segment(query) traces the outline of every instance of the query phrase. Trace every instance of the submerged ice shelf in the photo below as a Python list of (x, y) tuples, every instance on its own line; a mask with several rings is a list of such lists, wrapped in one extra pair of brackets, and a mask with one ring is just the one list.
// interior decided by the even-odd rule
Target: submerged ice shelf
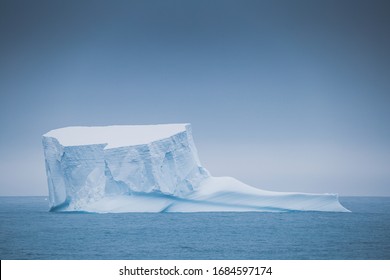
[(348, 211), (339, 202), (336, 194), (283, 193), (267, 191), (252, 187), (230, 177), (212, 177), (200, 163), (192, 135), (190, 124), (165, 124), (163, 125), (146, 125), (91, 127), (69, 127), (53, 130), (43, 135), (43, 144), (48, 182), (50, 207), (52, 211), (124, 212), (190, 212), (213, 211), (335, 211), (340, 212)]

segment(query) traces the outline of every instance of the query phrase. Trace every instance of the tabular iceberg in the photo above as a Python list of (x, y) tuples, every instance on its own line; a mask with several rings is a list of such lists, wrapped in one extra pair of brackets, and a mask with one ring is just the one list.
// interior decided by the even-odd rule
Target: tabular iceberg
[(249, 186), (233, 178), (227, 177), (214, 177), (201, 165), (193, 139), (190, 124), (164, 124), (162, 125), (149, 125), (86, 127), (69, 127), (53, 130), (42, 136), (48, 182), (50, 207), (52, 211), (124, 212), (189, 212), (212, 211), (347, 211), (339, 202), (336, 194), (320, 194), (286, 193), (266, 191)]

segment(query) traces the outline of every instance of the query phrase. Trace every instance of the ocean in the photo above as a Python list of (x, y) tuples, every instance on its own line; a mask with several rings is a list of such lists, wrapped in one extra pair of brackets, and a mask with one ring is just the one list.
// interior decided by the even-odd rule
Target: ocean
[(254, 212), (174, 213), (132, 213), (110, 214), (76, 213), (58, 213), (48, 212), (48, 202), (46, 197), (0, 197), (0, 259), (7, 259), (57, 259), (207, 259), (261, 259), (265, 260), (282, 259), (334, 259), (338, 260), (355, 259), (390, 259), (390, 197), (340, 197), (340, 202), (353, 213), (305, 212), (264, 213)]

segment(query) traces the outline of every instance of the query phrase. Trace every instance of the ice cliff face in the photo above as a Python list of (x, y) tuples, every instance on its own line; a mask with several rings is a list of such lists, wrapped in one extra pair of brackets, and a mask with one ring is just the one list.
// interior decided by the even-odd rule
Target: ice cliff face
[(323, 195), (269, 192), (246, 185), (232, 178), (212, 178), (208, 171), (201, 166), (193, 140), (190, 124), (169, 124), (163, 125), (88, 127), (69, 127), (50, 131), (43, 136), (43, 144), (48, 182), (50, 206), (53, 211), (127, 212), (164, 212), (225, 211), (278, 211), (303, 210), (318, 211), (348, 211), (338, 203), (337, 195)]
[(48, 180), (50, 204), (52, 208), (65, 205), (68, 209), (82, 210), (89, 204), (107, 196), (122, 195), (130, 195), (138, 193), (147, 194), (154, 193), (182, 197), (196, 190), (200, 182), (210, 175), (200, 164), (195, 146), (193, 142), (190, 125), (186, 124), (176, 125), (121, 126), (99, 127), (70, 127), (51, 131), (43, 136), (43, 144), (46, 162), (46, 168)]

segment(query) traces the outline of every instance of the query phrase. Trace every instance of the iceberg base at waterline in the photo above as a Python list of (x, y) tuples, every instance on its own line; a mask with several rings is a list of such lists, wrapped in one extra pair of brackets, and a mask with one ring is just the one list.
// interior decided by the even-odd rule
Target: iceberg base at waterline
[(167, 124), (159, 125), (108, 126), (96, 127), (69, 127), (53, 130), (43, 135), (43, 141), (51, 211), (81, 211), (103, 213), (142, 212), (197, 212), (242, 211), (276, 212), (295, 211), (315, 211), (348, 212), (340, 203), (336, 194), (315, 194), (265, 191), (245, 184), (231, 177), (214, 177), (201, 165), (192, 136), (191, 126), (187, 124)]
[(134, 212), (240, 212), (247, 212), (251, 211), (264, 212), (310, 211), (349, 212), (339, 203), (337, 195), (333, 194), (319, 194), (297, 193), (278, 192), (264, 191), (247, 185), (231, 177), (209, 177), (201, 182), (199, 190), (195, 192), (187, 197), (178, 197), (156, 193), (151, 194), (135, 193), (130, 195), (112, 196), (107, 196), (98, 201), (86, 205), (84, 211), (90, 212), (107, 213)]

